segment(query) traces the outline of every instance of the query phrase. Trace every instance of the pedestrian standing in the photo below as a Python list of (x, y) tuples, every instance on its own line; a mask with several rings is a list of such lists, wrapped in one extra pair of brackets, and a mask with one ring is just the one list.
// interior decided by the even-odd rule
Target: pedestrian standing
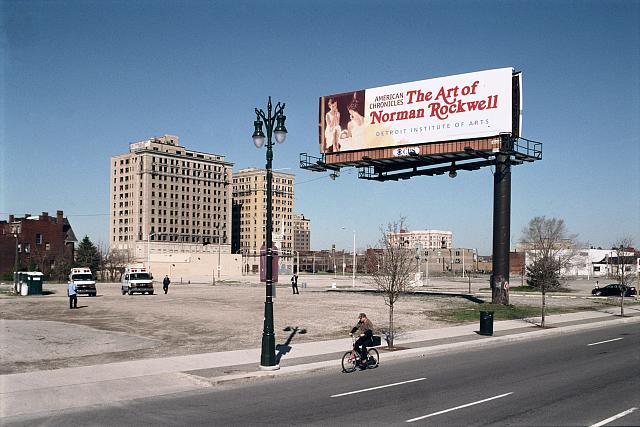
[(291, 282), (293, 294), (299, 294), (298, 285), (298, 276), (299, 275), (295, 274), (291, 277)]
[(71, 282), (68, 285), (69, 309), (77, 309), (77, 288), (75, 283)]
[(163, 289), (165, 294), (169, 293), (168, 292), (170, 282), (171, 282), (168, 276), (169, 275), (165, 275), (165, 277), (163, 280)]

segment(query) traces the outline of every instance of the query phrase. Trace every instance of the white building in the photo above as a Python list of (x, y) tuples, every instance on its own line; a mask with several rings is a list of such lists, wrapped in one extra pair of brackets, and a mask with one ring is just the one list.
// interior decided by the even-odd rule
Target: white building
[(435, 249), (451, 249), (453, 246), (453, 235), (451, 231), (431, 230), (416, 230), (412, 231), (406, 230), (401, 230), (397, 235), (402, 243), (410, 247), (417, 247), (419, 244), (424, 250)]
[[(564, 277), (610, 277), (616, 274), (618, 266), (617, 253), (615, 250), (594, 249), (585, 249), (587, 248), (574, 251), (568, 250), (562, 250), (558, 253), (560, 257), (573, 257), (568, 266), (562, 268), (560, 274)], [(637, 272), (636, 261), (625, 266), (626, 270), (632, 273)], [(526, 251), (526, 265), (530, 265), (533, 261), (530, 251)], [(632, 257), (634, 252), (625, 252), (624, 257)]]

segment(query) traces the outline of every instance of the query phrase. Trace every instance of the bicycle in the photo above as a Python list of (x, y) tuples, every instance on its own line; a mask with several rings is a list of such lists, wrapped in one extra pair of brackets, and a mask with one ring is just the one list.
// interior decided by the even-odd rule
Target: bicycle
[(360, 354), (354, 349), (356, 338), (355, 336), (351, 335), (352, 341), (352, 350), (344, 353), (341, 360), (343, 372), (348, 373), (354, 372), (359, 366), (363, 369), (376, 369), (379, 365), (379, 353), (376, 348), (372, 347), (367, 349), (367, 359), (364, 364), (360, 364)]

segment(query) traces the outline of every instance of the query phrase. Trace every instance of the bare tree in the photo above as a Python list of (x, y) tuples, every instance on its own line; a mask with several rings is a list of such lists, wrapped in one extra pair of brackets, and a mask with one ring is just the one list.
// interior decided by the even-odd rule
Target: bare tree
[(531, 261), (527, 267), (527, 282), (530, 286), (540, 289), (542, 294), (541, 315), (541, 327), (545, 327), (546, 297), (547, 290), (561, 287), (561, 271), (569, 267), (577, 254), (577, 236), (569, 234), (563, 219), (542, 217), (534, 217), (522, 231), (521, 243), (525, 246), (527, 258)]
[(415, 269), (414, 249), (406, 246), (400, 237), (400, 232), (405, 229), (406, 220), (402, 216), (399, 221), (387, 224), (386, 228), (381, 228), (381, 237), (379, 241), (379, 251), (371, 251), (378, 258), (375, 263), (379, 269), (373, 273), (373, 278), (378, 290), (382, 293), (385, 303), (389, 308), (389, 322), (386, 337), (387, 344), (390, 349), (394, 346), (395, 331), (394, 320), (394, 304), (409, 288)]
[(119, 250), (111, 249), (107, 255), (105, 261), (105, 269), (108, 273), (110, 281), (119, 281), (122, 274), (125, 268), (129, 261), (129, 254), (127, 250)]
[[(100, 280), (105, 281), (107, 280), (106, 259), (108, 251), (107, 246), (103, 241), (99, 241), (96, 246), (99, 256), (99, 263), (98, 268)], [(96, 274), (96, 278), (99, 276)]]
[(52, 276), (52, 271), (51, 266), (53, 259), (51, 255), (50, 257), (50, 252), (46, 250), (44, 245), (41, 244), (34, 247), (31, 254), (31, 258), (34, 262), (38, 270), (48, 276)]
[(624, 301), (625, 295), (635, 279), (635, 274), (631, 271), (633, 265), (631, 260), (632, 256), (626, 255), (632, 250), (633, 244), (633, 240), (630, 236), (625, 236), (614, 243), (612, 250), (615, 251), (617, 260), (616, 267), (616, 271), (615, 275), (617, 282), (620, 286), (621, 295), (620, 300), (620, 316), (624, 318)]

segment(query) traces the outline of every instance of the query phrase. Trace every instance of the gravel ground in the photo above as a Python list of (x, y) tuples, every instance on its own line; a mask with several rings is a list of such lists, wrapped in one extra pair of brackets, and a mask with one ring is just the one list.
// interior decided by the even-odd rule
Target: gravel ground
[[(114, 362), (142, 358), (162, 357), (260, 347), (261, 341), (265, 294), (264, 285), (236, 282), (213, 286), (204, 284), (172, 285), (166, 296), (158, 285), (155, 295), (122, 295), (118, 284), (98, 284), (98, 297), (79, 296), (78, 310), (69, 310), (65, 285), (45, 284), (46, 295), (22, 297), (7, 295), (8, 285), (0, 285), (0, 314), (0, 374)], [(345, 292), (327, 292), (331, 282), (337, 282), (337, 287), (348, 291), (352, 281), (345, 278), (306, 278), (310, 286), (300, 290), (300, 295), (292, 295), (289, 286), (278, 286), (274, 306), (276, 342), (285, 341), (287, 334), (281, 330), (286, 326), (298, 326), (307, 330), (307, 335), (296, 335), (295, 342), (323, 340), (344, 337), (355, 322), (359, 311), (365, 311), (377, 327), (383, 326), (389, 314), (380, 295)], [(401, 299), (396, 303), (394, 321), (399, 331), (431, 329), (452, 324), (433, 320), (433, 313), (445, 307), (471, 308), (476, 304), (463, 299), (415, 295)], [(549, 306), (597, 307), (603, 303), (581, 298), (548, 298)], [(446, 290), (463, 290), (467, 288), (466, 282), (450, 283), (433, 279), (431, 286)], [(540, 305), (539, 297), (511, 297), (512, 304)], [(480, 280), (473, 283), (474, 292), (487, 285)], [(358, 286), (367, 286), (359, 281)]]

